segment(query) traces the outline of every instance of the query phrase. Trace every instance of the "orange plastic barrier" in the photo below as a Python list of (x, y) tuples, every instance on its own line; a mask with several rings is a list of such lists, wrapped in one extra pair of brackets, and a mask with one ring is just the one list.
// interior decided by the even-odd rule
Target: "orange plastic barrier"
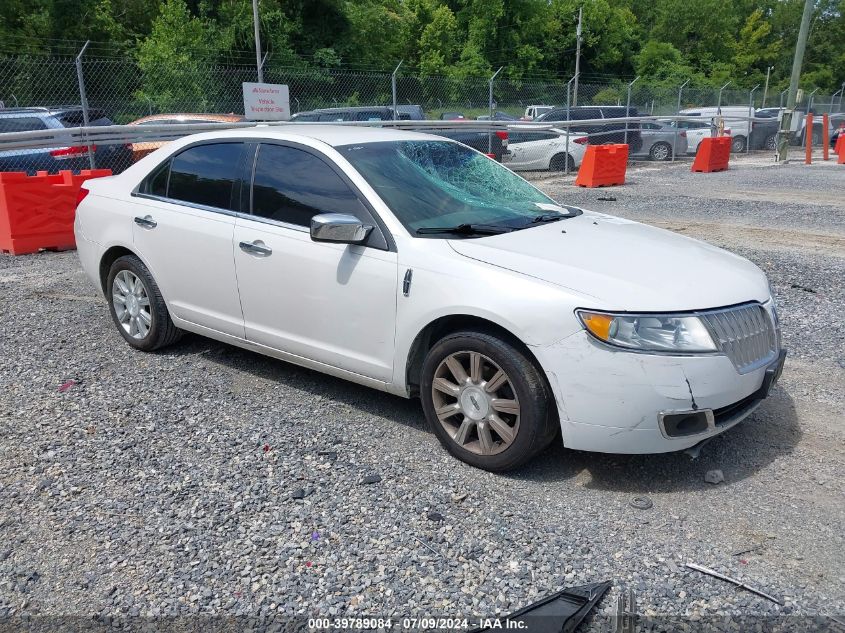
[(87, 179), (111, 175), (111, 170), (84, 170), (79, 174), (63, 171), (55, 175), (39, 172), (34, 177), (22, 172), (0, 172), (0, 250), (14, 255), (33, 253), (41, 249), (61, 250), (75, 248), (73, 228), (77, 195), (82, 184)]
[(841, 132), (837, 138), (837, 141), (834, 148), (834, 152), (841, 158), (845, 149), (845, 133)]
[(692, 166), (691, 171), (704, 173), (721, 171), (728, 169), (730, 154), (732, 140), (730, 136), (721, 136), (719, 137), (706, 137), (701, 140), (698, 146), (696, 155)]
[(837, 164), (845, 164), (845, 142), (841, 142), (843, 137), (841, 135), (837, 142), (837, 146), (840, 147), (840, 151), (838, 153), (838, 157)]
[(587, 187), (598, 187), (624, 184), (627, 165), (629, 148), (627, 144), (611, 144), (607, 145), (588, 145), (575, 182), (576, 186)]

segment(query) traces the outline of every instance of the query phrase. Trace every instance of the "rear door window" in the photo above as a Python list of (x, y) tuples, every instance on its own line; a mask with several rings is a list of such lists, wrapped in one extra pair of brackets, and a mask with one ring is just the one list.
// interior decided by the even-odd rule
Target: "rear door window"
[(0, 133), (6, 133), (39, 130), (47, 129), (47, 126), (42, 119), (35, 117), (18, 117), (10, 118), (0, 117)]
[(240, 167), (244, 144), (239, 142), (205, 144), (191, 147), (174, 156), (171, 160), (169, 183), (167, 193), (167, 198), (228, 210), (235, 210), (240, 191), (236, 184)]

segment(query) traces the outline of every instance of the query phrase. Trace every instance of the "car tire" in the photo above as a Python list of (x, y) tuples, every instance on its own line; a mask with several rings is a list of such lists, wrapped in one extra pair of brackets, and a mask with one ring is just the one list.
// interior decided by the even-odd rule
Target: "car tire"
[(457, 458), (477, 468), (495, 472), (511, 470), (525, 463), (545, 448), (556, 436), (559, 425), (554, 399), (544, 375), (518, 345), (494, 334), (478, 331), (461, 331), (444, 337), (433, 346), (424, 361), (420, 392), (424, 412), (433, 431), (445, 448)]
[(735, 153), (739, 153), (745, 151), (746, 145), (746, 138), (743, 136), (733, 136), (731, 143), (731, 152)]
[(666, 142), (657, 142), (652, 145), (649, 151), (649, 157), (655, 161), (667, 161), (672, 159), (672, 148), (670, 144)]
[(764, 149), (771, 151), (775, 151), (777, 148), (777, 134), (775, 133), (766, 137), (764, 144)]
[(560, 153), (555, 155), (550, 159), (549, 168), (550, 171), (574, 171), (575, 165), (573, 157), (565, 153)]
[(133, 255), (125, 255), (115, 260), (111, 266), (107, 278), (106, 295), (109, 302), (110, 314), (119, 332), (131, 347), (149, 352), (171, 345), (181, 337), (182, 333), (173, 323), (159, 288), (148, 269), (140, 259)]

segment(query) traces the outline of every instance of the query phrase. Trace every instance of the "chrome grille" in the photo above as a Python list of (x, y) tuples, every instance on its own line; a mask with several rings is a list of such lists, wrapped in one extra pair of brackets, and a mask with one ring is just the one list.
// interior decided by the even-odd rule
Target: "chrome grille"
[(777, 353), (777, 337), (773, 323), (767, 311), (760, 304), (754, 304), (705, 313), (702, 317), (719, 349), (730, 358), (739, 373), (744, 374), (761, 366), (775, 357)]

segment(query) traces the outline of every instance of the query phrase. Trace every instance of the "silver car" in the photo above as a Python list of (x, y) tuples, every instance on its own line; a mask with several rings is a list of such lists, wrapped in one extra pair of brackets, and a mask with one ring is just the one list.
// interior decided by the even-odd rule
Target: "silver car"
[(662, 161), (671, 160), (673, 155), (685, 155), (689, 147), (685, 130), (678, 130), (672, 126), (652, 121), (641, 123), (642, 146), (638, 152), (634, 152), (634, 156), (646, 156), (653, 160)]

